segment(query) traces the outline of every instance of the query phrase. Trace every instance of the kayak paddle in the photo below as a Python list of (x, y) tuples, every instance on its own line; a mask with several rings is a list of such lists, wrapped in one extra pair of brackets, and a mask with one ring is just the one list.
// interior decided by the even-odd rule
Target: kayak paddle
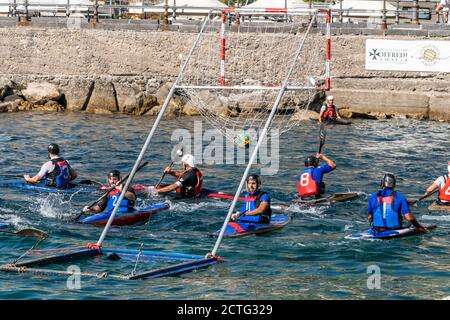
[(325, 142), (326, 132), (325, 126), (323, 122), (322, 122), (320, 126), (320, 142), (319, 149), (318, 153), (321, 153), (322, 148)]
[(39, 238), (44, 239), (48, 237), (48, 234), (45, 232), (38, 229), (32, 228), (25, 228), (20, 230), (11, 232), (12, 231), (8, 231), (0, 230), (1, 233), (23, 236), (30, 236)]
[(16, 174), (12, 174), (0, 173), (0, 176), (7, 177), (21, 178), (25, 178), (24, 177), (23, 175)]
[[(105, 193), (94, 202), (89, 205), (88, 208), (90, 209), (94, 206), (105, 197), (113, 190), (115, 189), (115, 185), (114, 187), (109, 188)], [(80, 217), (86, 213), (87, 212), (82, 211), (81, 213), (77, 214), (77, 216), (73, 219), (71, 219), (71, 222), (76, 222)], [(142, 168), (149, 163), (147, 161), (143, 163), (136, 169), (136, 173)], [(118, 185), (122, 184), (123, 182), (127, 180), (130, 174), (128, 174), (125, 178), (121, 179), (117, 184)]]
[(431, 193), (429, 194), (427, 194), (416, 200), (411, 203), (411, 205), (414, 205), (426, 198), (427, 198), (432, 195), (438, 192), (440, 190), (439, 188), (437, 189)]
[[(158, 182), (155, 186), (155, 188), (157, 188), (163, 180), (166, 174), (166, 172), (164, 172), (162, 176)], [(183, 146), (181, 149), (176, 151), (177, 155), (180, 157), (184, 156), (183, 155)], [(169, 166), (170, 169), (173, 166), (174, 162), (173, 160)]]

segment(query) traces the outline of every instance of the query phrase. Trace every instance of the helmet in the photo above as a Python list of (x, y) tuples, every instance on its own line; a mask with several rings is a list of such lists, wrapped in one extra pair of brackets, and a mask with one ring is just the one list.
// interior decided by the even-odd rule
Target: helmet
[(390, 173), (386, 173), (381, 181), (380, 186), (383, 188), (395, 188), (396, 184), (396, 179), (394, 175)]
[(318, 159), (314, 156), (308, 156), (305, 161), (305, 167), (311, 167), (309, 166), (317, 167), (318, 165)]
[(108, 178), (110, 178), (115, 177), (120, 178), (121, 176), (120, 172), (117, 170), (111, 170), (108, 174)]
[(329, 95), (329, 97), (328, 95), (326, 99), (327, 101), (334, 100), (334, 97), (332, 95)]
[(190, 154), (187, 154), (183, 156), (181, 160), (182, 163), (185, 164), (190, 165), (188, 166), (193, 167), (195, 166), (194, 164), (195, 160), (194, 156)]
[(450, 160), (448, 163), (448, 171), (450, 174)]
[(249, 175), (248, 175), (246, 179), (246, 181), (247, 185), (249, 181), (252, 180), (257, 182), (257, 189), (258, 187), (258, 190), (261, 185), (261, 179), (259, 175), (255, 174), (251, 174)]
[(48, 147), (48, 152), (52, 154), (59, 155), (60, 150), (58, 145), (54, 143), (51, 143)]

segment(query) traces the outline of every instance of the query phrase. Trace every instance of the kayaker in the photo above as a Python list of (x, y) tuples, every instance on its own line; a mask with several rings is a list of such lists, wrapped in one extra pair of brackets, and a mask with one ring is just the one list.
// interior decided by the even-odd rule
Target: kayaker
[(333, 122), (341, 118), (339, 114), (337, 106), (334, 103), (334, 97), (330, 95), (326, 97), (326, 104), (324, 104), (321, 108), (318, 121), (321, 123), (324, 121), (331, 122)]
[[(332, 171), (336, 168), (336, 163), (332, 160), (327, 157), (324, 154), (318, 153), (314, 156), (308, 156), (305, 161), (305, 165), (306, 169), (297, 177), (299, 177), (297, 186), (298, 192), (299, 197), (303, 200), (314, 199), (318, 199), (324, 194), (325, 190), (325, 184), (323, 181), (323, 176), (328, 173)], [(323, 160), (327, 163), (322, 166), (318, 166), (319, 160)]]
[(444, 175), (437, 178), (427, 189), (424, 195), (427, 196), (431, 194), (434, 191), (439, 188), (439, 193), (438, 198), (436, 202), (439, 206), (440, 205), (450, 206), (450, 160), (448, 163), (448, 173)]
[[(118, 184), (122, 179), (120, 172), (117, 170), (111, 170), (108, 174), (107, 179), (108, 183), (111, 188), (114, 187), (114, 189), (108, 193), (108, 195), (102, 198), (99, 203), (90, 208), (87, 206), (83, 207), (83, 212), (89, 212), (98, 213), (103, 212), (106, 208), (108, 212), (112, 212), (119, 198), (123, 188), (124, 184)], [(133, 188), (129, 187), (128, 191), (126, 193), (124, 198), (121, 203), (119, 208), (119, 212), (126, 212), (134, 210), (134, 206), (136, 198), (136, 194)]]
[(70, 165), (68, 161), (63, 158), (59, 156), (60, 150), (59, 146), (55, 143), (51, 143), (48, 147), (48, 157), (50, 160), (44, 163), (41, 168), (39, 172), (33, 178), (28, 175), (24, 175), (24, 179), (29, 183), (36, 183), (45, 180), (47, 186), (53, 186), (59, 188), (65, 188), (70, 187), (70, 182), (77, 178), (77, 173)]
[(237, 212), (232, 214), (231, 217), (232, 220), (238, 220), (242, 222), (270, 223), (271, 216), (272, 212), (270, 205), (270, 196), (265, 192), (260, 189), (261, 185), (261, 180), (259, 176), (255, 174), (251, 174), (247, 177), (246, 182), (247, 192), (244, 198), (245, 203), (241, 209)]
[(188, 198), (192, 198), (199, 197), (201, 194), (203, 181), (203, 177), (201, 172), (195, 165), (195, 159), (193, 155), (189, 154), (185, 154), (180, 161), (182, 162), (184, 171), (176, 172), (169, 167), (164, 170), (165, 173), (173, 176), (177, 178), (176, 182), (170, 185), (160, 188), (156, 189), (158, 194), (162, 194), (174, 191), (180, 196)]
[(394, 190), (396, 186), (396, 177), (392, 174), (388, 173), (383, 176), (380, 184), (381, 190), (375, 192), (370, 195), (368, 203), (368, 219), (374, 230), (381, 232), (387, 230), (393, 230), (403, 228), (403, 216), (410, 223), (422, 232), (426, 231), (411, 213), (408, 205), (407, 198), (401, 193)]

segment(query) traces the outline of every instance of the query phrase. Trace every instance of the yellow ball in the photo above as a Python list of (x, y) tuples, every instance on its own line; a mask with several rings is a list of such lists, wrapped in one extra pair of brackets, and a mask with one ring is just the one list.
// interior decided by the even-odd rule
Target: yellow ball
[(235, 142), (239, 147), (244, 148), (249, 148), (251, 142), (251, 138), (248, 134), (244, 132), (245, 133), (240, 133), (235, 136)]

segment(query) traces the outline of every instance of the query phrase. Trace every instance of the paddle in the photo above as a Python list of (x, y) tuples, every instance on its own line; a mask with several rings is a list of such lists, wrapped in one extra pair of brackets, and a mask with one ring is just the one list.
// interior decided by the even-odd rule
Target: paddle
[(319, 136), (320, 134), (320, 140), (319, 149), (318, 153), (321, 153), (322, 148), (325, 142), (326, 134), (325, 124), (323, 123), (321, 123), (320, 127), (320, 131)]
[(9, 231), (0, 230), (1, 233), (23, 236), (30, 236), (39, 238), (44, 239), (48, 237), (48, 234), (38, 229), (32, 228), (26, 228), (16, 231), (13, 232)]
[(82, 180), (78, 182), (78, 184), (89, 185), (91, 185), (102, 186), (103, 184), (99, 182), (93, 180), (87, 179), (83, 180)]
[[(89, 205), (88, 208), (90, 209), (94, 206), (105, 197), (113, 190), (115, 189), (115, 185), (114, 187), (109, 188), (105, 193), (94, 202)], [(77, 216), (73, 219), (71, 219), (71, 222), (76, 222), (80, 217), (86, 213), (87, 212), (82, 211), (81, 213), (77, 214)], [(148, 161), (147, 161), (143, 163), (136, 169), (136, 173), (146, 165), (148, 164)], [(130, 174), (128, 174), (125, 178), (121, 179), (117, 184), (118, 185), (122, 184), (123, 182), (127, 180)]]
[(20, 178), (24, 178), (24, 176), (22, 175), (16, 174), (12, 174), (0, 173), (0, 176), (9, 177)]
[[(162, 176), (158, 182), (155, 186), (155, 188), (157, 188), (163, 180), (166, 174), (165, 170)], [(176, 152), (179, 157), (183, 156), (183, 146), (181, 149)], [(173, 166), (174, 162), (173, 160), (169, 166), (170, 169)]]
[(432, 195), (438, 192), (440, 190), (439, 188), (437, 189), (431, 193), (423, 196), (420, 198), (412, 202), (411, 205), (414, 205), (426, 198), (427, 198)]

